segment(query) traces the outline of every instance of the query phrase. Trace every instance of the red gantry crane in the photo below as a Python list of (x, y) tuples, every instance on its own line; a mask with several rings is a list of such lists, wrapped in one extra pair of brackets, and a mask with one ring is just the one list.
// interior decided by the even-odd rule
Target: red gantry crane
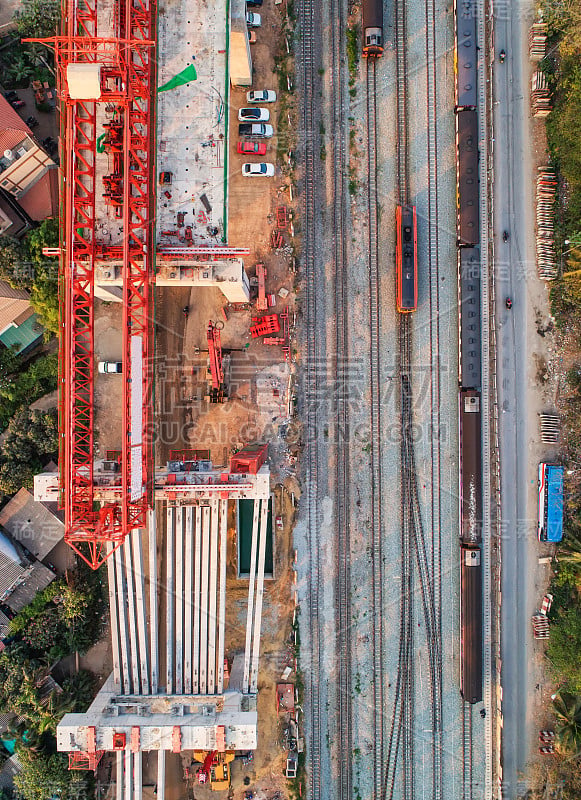
[[(60, 414), (60, 475), (61, 503), (65, 511), (65, 539), (95, 570), (107, 557), (108, 542), (118, 547), (131, 529), (143, 526), (153, 496), (150, 418), (151, 414), (152, 292), (154, 277), (154, 164), (156, 61), (156, 0), (118, 0), (115, 7), (115, 21), (108, 37), (97, 36), (97, 0), (68, 0), (63, 4), (61, 35), (44, 40), (27, 39), (53, 46), (58, 73), (58, 92), (62, 105), (61, 285)], [(119, 247), (110, 249), (96, 240), (96, 192), (103, 189), (96, 186), (97, 138), (101, 107), (116, 118), (116, 157), (122, 169), (118, 217), (123, 229), (122, 264), (123, 298), (123, 386), (121, 480), (106, 504), (97, 496), (94, 481), (94, 295), (96, 256), (105, 261), (118, 256)]]

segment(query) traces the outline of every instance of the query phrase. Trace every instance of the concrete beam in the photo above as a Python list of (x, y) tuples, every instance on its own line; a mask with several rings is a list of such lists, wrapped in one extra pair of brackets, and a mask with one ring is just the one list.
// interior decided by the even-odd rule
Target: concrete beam
[(207, 694), (208, 649), (208, 600), (209, 578), (210, 524), (210, 508), (207, 506), (202, 506), (202, 539), (201, 572), (200, 617), (200, 683), (199, 690), (201, 694)]
[(112, 555), (113, 546), (111, 542), (107, 542), (107, 555), (108, 587), (109, 599), (112, 645), (113, 671), (113, 678), (117, 691), (121, 692), (121, 673), (120, 660), (119, 637), (119, 622), (117, 610), (115, 579), (115, 564)]
[(137, 638), (137, 629), (135, 599), (135, 574), (132, 561), (131, 534), (125, 538), (123, 545), (123, 557), (125, 573), (125, 580), (127, 588), (128, 612), (129, 632), (131, 652), (131, 666), (133, 686), (133, 692), (140, 695), (141, 691), (139, 660), (139, 654)]
[(124, 753), (121, 751), (117, 751), (116, 754), (116, 800), (123, 800), (124, 776)]
[(217, 683), (216, 690), (219, 695), (224, 691), (224, 648), (225, 626), (226, 607), (225, 603), (226, 597), (226, 568), (227, 546), (227, 524), (228, 500), (220, 500), (220, 522), (219, 526), (220, 538), (219, 547), (220, 569), (218, 604), (218, 648)]
[(121, 680), (123, 693), (129, 694), (133, 691), (131, 676), (131, 667), (130, 663), (131, 655), (130, 645), (128, 633), (126, 588), (122, 555), (122, 547), (118, 547), (114, 552), (115, 575), (116, 591), (115, 601), (117, 605), (117, 612), (119, 623), (121, 666)]
[(193, 508), (188, 505), (185, 509), (185, 543), (184, 566), (185, 575), (184, 586), (185, 609), (184, 616), (184, 694), (192, 694), (192, 653), (193, 587), (193, 563), (194, 541)]
[(176, 615), (175, 622), (175, 694), (181, 694), (183, 690), (183, 635), (184, 613), (184, 566), (183, 529), (183, 509), (181, 505), (176, 508), (175, 517), (175, 585), (176, 589), (175, 598)]
[(202, 511), (199, 506), (194, 508), (195, 516), (195, 536), (194, 559), (194, 584), (193, 607), (194, 624), (193, 627), (193, 659), (192, 692), (196, 695), (199, 691), (200, 649), (200, 598), (201, 576), (201, 549), (202, 527)]
[(207, 690), (208, 694), (213, 694), (216, 690), (216, 634), (217, 618), (216, 614), (218, 557), (218, 518), (219, 500), (212, 500), (210, 507), (210, 525), (209, 586), (209, 597), (208, 620), (209, 631), (208, 640), (208, 681)]
[(249, 689), (250, 677), (251, 651), (252, 632), (254, 617), (254, 597), (256, 566), (260, 503), (255, 499), (253, 510), (252, 540), (251, 545), (251, 556), (248, 597), (245, 647), (243, 676), (242, 685), (242, 691), (246, 693)]
[(175, 508), (172, 505), (167, 507), (166, 554), (166, 636), (167, 640), (166, 647), (166, 693), (172, 694), (174, 682), (173, 675), (174, 635), (174, 563)]
[(260, 539), (258, 559), (258, 568), (256, 598), (256, 607), (254, 624), (253, 641), (252, 661), (250, 677), (250, 693), (257, 693), (259, 662), (261, 621), (264, 591), (264, 574), (268, 516), (268, 500), (261, 500), (260, 533)]
[(151, 690), (152, 694), (157, 694), (158, 690), (159, 663), (158, 654), (158, 601), (157, 550), (157, 529), (155, 509), (150, 509), (148, 513), (149, 557), (149, 579), (150, 583), (149, 600), (150, 653), (151, 667)]
[(133, 778), (134, 785), (133, 794), (133, 800), (142, 800), (143, 790), (143, 772), (142, 751), (132, 754)]
[(157, 772), (157, 800), (165, 800), (165, 791), (166, 755), (165, 750), (158, 751)]
[(135, 600), (139, 654), (139, 663), (142, 694), (150, 694), (149, 670), (149, 655), (147, 643), (147, 621), (145, 597), (145, 582), (142, 547), (142, 529), (134, 529), (131, 534), (134, 577), (135, 575)]
[(136, 800), (133, 796), (133, 760), (131, 751), (128, 748), (123, 751), (124, 761), (124, 767), (125, 787), (124, 800)]

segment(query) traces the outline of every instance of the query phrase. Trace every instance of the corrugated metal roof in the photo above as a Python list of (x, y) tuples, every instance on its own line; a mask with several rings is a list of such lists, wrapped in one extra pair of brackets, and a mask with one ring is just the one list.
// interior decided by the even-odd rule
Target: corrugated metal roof
[(24, 568), (19, 564), (15, 563), (0, 552), (0, 600), (5, 599), (17, 582), (19, 580), (23, 579), (25, 572)]
[(0, 788), (5, 788), (9, 789), (13, 788), (14, 783), (13, 780), (15, 775), (21, 772), (22, 766), (16, 754), (9, 757), (3, 765), (0, 771)]
[(4, 601), (7, 606), (17, 613), (32, 601), (37, 593), (45, 588), (55, 579), (56, 575), (40, 562), (35, 562), (28, 573), (25, 574), (25, 578)]
[(45, 504), (35, 501), (31, 493), (23, 487), (0, 511), (0, 524), (14, 539), (22, 544), (39, 560), (43, 560), (64, 536), (64, 524)]
[(28, 292), (24, 289), (16, 288), (12, 287), (8, 282), (0, 280), (0, 298), (4, 298), (19, 299), (29, 300), (29, 296)]
[(0, 334), (0, 341), (7, 347), (13, 347), (17, 355), (30, 347), (42, 337), (44, 329), (38, 321), (37, 315), (32, 311), (25, 320), (18, 326), (10, 326)]

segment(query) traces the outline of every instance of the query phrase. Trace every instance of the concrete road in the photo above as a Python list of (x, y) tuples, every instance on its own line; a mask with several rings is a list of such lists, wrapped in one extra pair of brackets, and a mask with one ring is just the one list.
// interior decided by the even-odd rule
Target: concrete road
[[(516, 798), (523, 794), (522, 772), (528, 759), (531, 690), (530, 669), (532, 650), (530, 619), (535, 565), (534, 496), (530, 481), (534, 470), (528, 454), (530, 431), (530, 403), (527, 397), (528, 337), (534, 322), (530, 301), (531, 282), (537, 281), (534, 262), (533, 187), (528, 89), (529, 85), (528, 30), (532, 15), (530, 0), (515, 0), (511, 7), (501, 3), (495, 13), (495, 47), (497, 55), (503, 48), (507, 54), (506, 61), (495, 65), (494, 149), (495, 265), (497, 284), (497, 332), (502, 492), (503, 546), (501, 640), (504, 728), (503, 737), (503, 797)], [(505, 300), (509, 295), (513, 301), (512, 311), (505, 308)], [(502, 231), (509, 232), (509, 241), (503, 242)]]

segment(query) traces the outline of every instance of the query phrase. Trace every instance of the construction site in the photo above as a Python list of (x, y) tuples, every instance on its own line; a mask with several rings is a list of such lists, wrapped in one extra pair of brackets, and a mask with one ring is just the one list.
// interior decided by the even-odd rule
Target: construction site
[[(67, 0), (63, 5), (61, 34), (41, 42), (55, 51), (61, 126), (60, 268), (61, 284), (59, 471), (35, 476), (35, 500), (60, 502), (65, 514), (65, 541), (93, 568), (106, 570), (110, 599), (111, 672), (86, 714), (66, 714), (57, 729), (58, 750), (68, 753), (70, 769), (94, 770), (115, 798), (285, 797), (302, 749), (295, 710), (296, 624), (291, 531), (298, 493), (295, 470), (299, 444), (289, 439), (295, 401), (293, 339), (295, 325), (292, 186), (289, 173), (247, 182), (235, 133), (238, 108), (246, 104), (246, 90), (274, 80), (275, 41), (280, 35), (282, 12), (276, 5), (261, 11), (268, 28), (251, 50), (245, 3), (157, 3), (153, 0)], [(267, 142), (270, 157), (276, 162), (276, 145)]]

